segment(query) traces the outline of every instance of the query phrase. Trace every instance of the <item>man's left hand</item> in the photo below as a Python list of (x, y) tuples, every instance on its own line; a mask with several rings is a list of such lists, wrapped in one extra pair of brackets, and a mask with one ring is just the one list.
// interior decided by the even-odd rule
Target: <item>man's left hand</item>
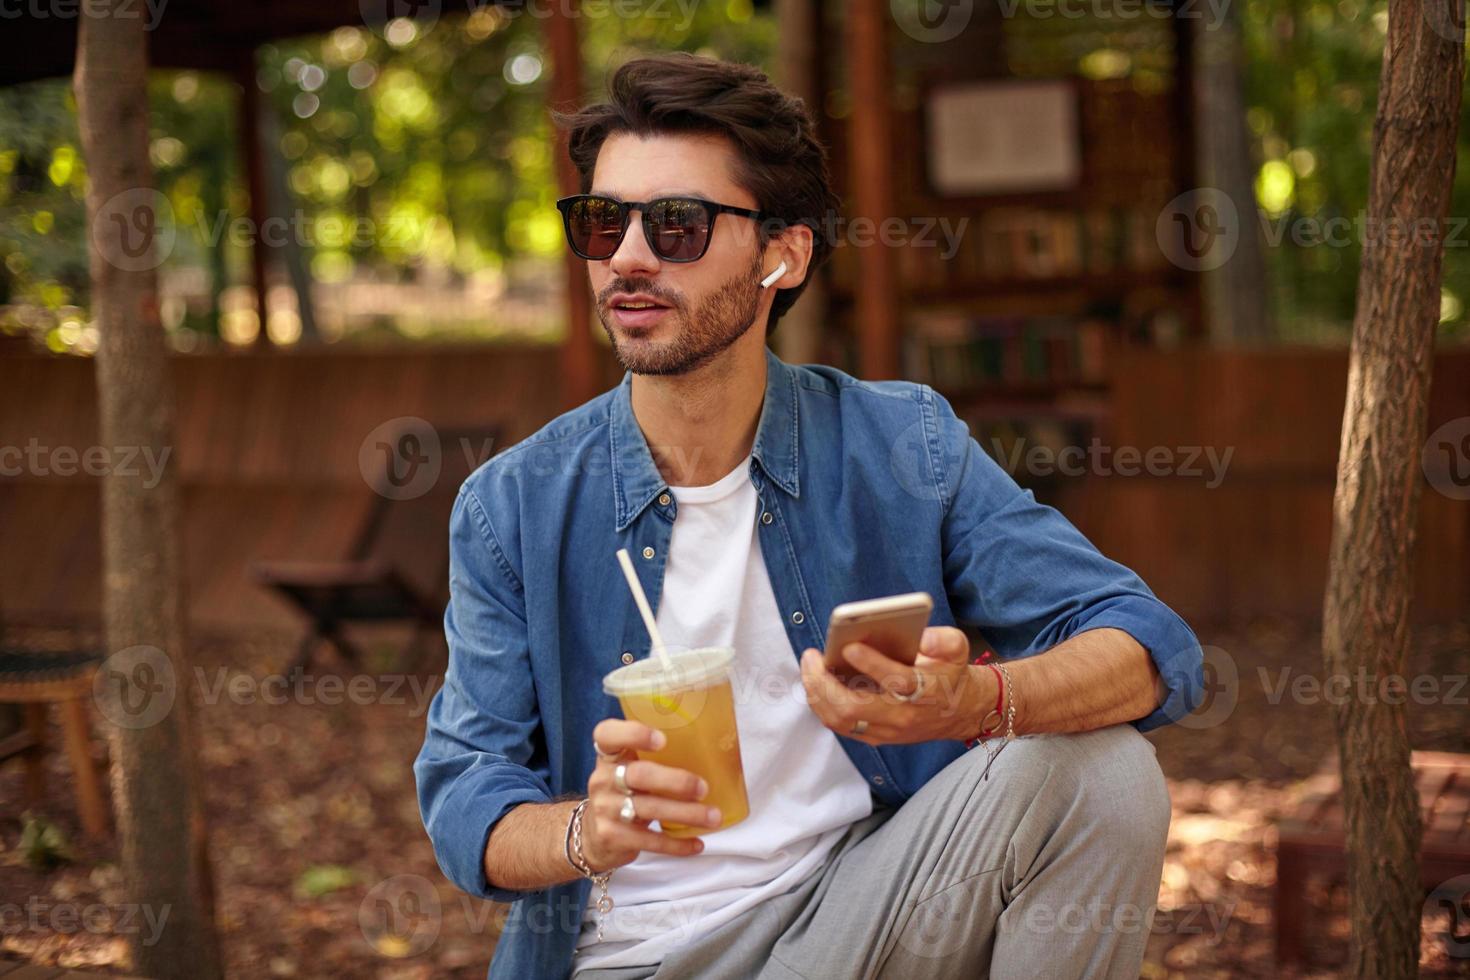
[[(874, 745), (923, 742), (938, 739), (966, 740), (975, 737), (987, 712), (994, 707), (997, 691), (991, 670), (969, 663), (969, 641), (962, 631), (953, 627), (926, 627), (922, 636), (919, 653), (913, 667), (892, 659), (867, 644), (855, 643), (843, 648), (843, 657), (861, 674), (848, 684), (827, 669), (820, 649), (808, 648), (801, 657), (802, 680), (813, 711), (835, 733)], [(917, 690), (919, 696), (906, 701)]]

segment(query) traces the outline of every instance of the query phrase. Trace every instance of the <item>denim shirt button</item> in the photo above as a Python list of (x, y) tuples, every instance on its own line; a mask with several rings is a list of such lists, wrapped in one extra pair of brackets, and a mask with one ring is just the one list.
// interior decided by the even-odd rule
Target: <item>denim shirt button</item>
[(798, 610), (791, 613), (791, 620), (793, 624), (799, 625), (803, 623), (805, 618), (803, 612)]
[(657, 499), (660, 506), (665, 506), (669, 505), (671, 498), (670, 494), (666, 493), (661, 493)]
[(876, 775), (872, 777), (872, 781), (875, 785), (880, 786), (884, 785), (885, 781), (883, 775)]
[(642, 556), (646, 559), (652, 559), (655, 554), (654, 547), (648, 546), (642, 550)]
[(767, 512), (763, 512), (760, 519), (762, 524), (769, 525), (773, 522), (773, 516), (768, 510)]
[(631, 652), (625, 651), (621, 655), (621, 661), (625, 666), (633, 663), (635, 658)]

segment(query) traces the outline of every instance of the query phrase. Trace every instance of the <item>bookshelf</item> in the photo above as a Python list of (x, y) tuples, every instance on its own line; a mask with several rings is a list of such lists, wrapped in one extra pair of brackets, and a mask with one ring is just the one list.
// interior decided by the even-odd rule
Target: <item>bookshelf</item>
[[(958, 197), (938, 195), (926, 179), (924, 139), (896, 140), (893, 165), (897, 213), (912, 231), (941, 223), (938, 229), (891, 246), (899, 293), (896, 328), (901, 376), (930, 384), (947, 398), (985, 448), (1044, 500), (1064, 490), (1066, 475), (1039, 476), (1014, 465), (1027, 448), (1041, 446), (1054, 452), (1109, 438), (1115, 358), (1128, 345), (1167, 349), (1186, 343), (1200, 332), (1196, 277), (1172, 265), (1159, 246), (1155, 228), (1160, 214), (1187, 182), (1190, 148), (1176, 125), (1177, 92), (1137, 85), (1130, 78), (1090, 79), (1069, 77), (1076, 95), (1080, 176), (1075, 186), (1033, 192)], [(860, 249), (839, 241), (826, 271), (830, 309), (838, 329), (828, 332), (827, 361), (854, 371), (859, 361), (853, 329)], [(895, 132), (923, 133), (925, 92), (956, 76), (933, 71), (915, 85), (913, 99), (895, 99)], [(830, 119), (835, 173), (847, 172), (844, 119)]]

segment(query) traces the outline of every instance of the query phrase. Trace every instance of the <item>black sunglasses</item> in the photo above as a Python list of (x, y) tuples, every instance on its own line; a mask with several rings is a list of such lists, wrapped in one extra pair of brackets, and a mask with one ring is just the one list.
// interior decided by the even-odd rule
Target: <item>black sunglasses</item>
[(624, 238), (634, 209), (640, 211), (645, 238), (653, 252), (662, 260), (678, 263), (696, 262), (707, 252), (716, 216), (725, 213), (765, 221), (779, 221), (760, 211), (721, 204), (693, 197), (666, 197), (647, 202), (621, 201), (605, 196), (583, 194), (560, 199), (556, 205), (562, 216), (569, 246), (578, 257), (591, 260), (606, 260), (614, 255)]

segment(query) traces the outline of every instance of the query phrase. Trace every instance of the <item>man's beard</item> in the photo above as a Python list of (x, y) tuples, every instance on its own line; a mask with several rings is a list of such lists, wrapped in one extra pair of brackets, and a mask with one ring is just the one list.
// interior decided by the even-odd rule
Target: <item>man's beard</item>
[[(614, 355), (624, 370), (643, 375), (678, 375), (690, 372), (707, 364), (742, 337), (754, 323), (759, 309), (760, 289), (758, 282), (762, 267), (762, 256), (758, 253), (747, 271), (735, 275), (720, 286), (693, 311), (687, 312), (680, 306), (673, 306), (665, 318), (674, 319), (675, 335), (672, 340), (657, 345), (625, 345), (620, 342), (601, 296), (597, 307), (598, 316), (611, 342)], [(664, 302), (671, 302), (671, 298), (644, 279), (624, 279), (610, 283), (601, 293), (605, 296), (617, 292), (644, 292)]]

